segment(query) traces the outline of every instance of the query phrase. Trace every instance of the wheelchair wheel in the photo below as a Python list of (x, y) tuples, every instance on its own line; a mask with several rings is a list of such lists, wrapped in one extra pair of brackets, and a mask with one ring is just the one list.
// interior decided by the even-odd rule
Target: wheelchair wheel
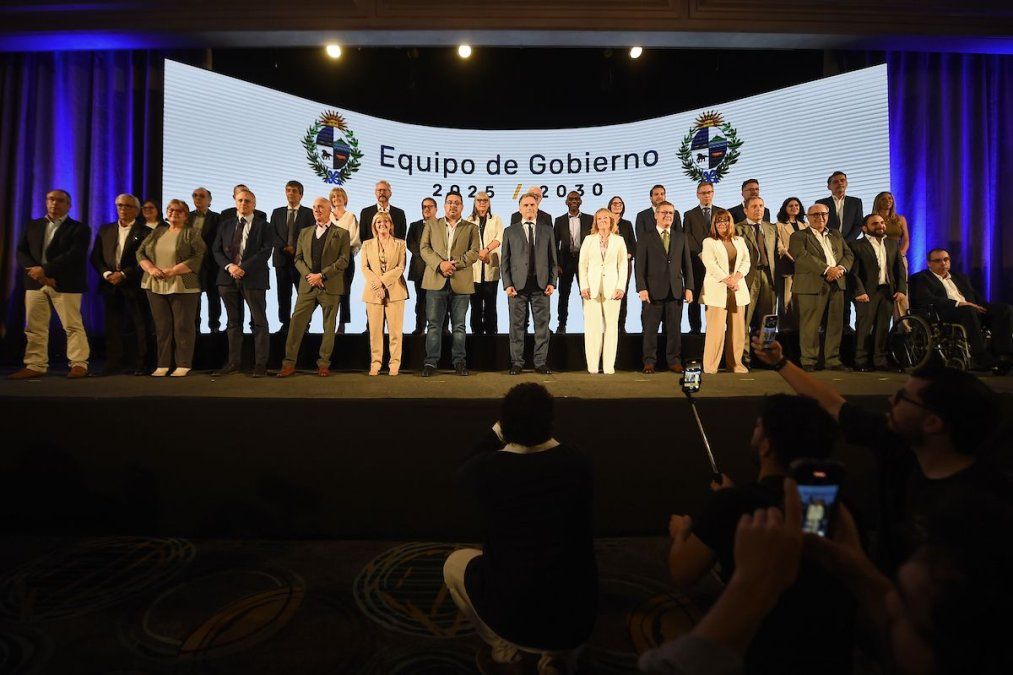
[(967, 369), (967, 364), (963, 358), (952, 357), (945, 360), (945, 366), (948, 368), (952, 368), (957, 370), (964, 371)]
[(919, 316), (909, 314), (895, 321), (889, 336), (889, 348), (894, 361), (898, 367), (908, 371), (916, 369), (926, 364), (932, 357), (934, 353), (934, 348), (931, 329), (927, 321)]

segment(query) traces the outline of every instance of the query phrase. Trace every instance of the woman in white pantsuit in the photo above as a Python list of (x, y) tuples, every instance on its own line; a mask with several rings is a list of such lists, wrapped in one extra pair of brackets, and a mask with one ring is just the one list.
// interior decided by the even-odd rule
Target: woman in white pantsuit
[(741, 362), (746, 340), (745, 311), (750, 299), (749, 289), (744, 279), (750, 268), (750, 255), (742, 237), (736, 236), (732, 215), (724, 209), (716, 209), (713, 214), (709, 236), (703, 240), (700, 257), (706, 270), (701, 297), (701, 301), (706, 307), (706, 332), (703, 365), (704, 373), (716, 374), (724, 352), (727, 370), (737, 373), (749, 372)]
[(627, 252), (625, 241), (618, 233), (618, 225), (612, 213), (607, 209), (601, 208), (595, 214), (593, 229), (583, 241), (579, 254), (578, 277), (584, 309), (585, 353), (589, 373), (597, 374), (600, 360), (605, 374), (614, 374), (618, 339), (618, 324), (621, 301), (627, 287), (628, 275)]

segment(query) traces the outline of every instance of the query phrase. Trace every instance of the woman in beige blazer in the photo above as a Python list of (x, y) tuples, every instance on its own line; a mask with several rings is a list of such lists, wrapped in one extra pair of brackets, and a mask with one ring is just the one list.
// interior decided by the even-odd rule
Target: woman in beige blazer
[(480, 240), (479, 260), (473, 264), (473, 274), (475, 290), (470, 299), (471, 311), (471, 328), (473, 334), (487, 334), (492, 335), (497, 333), (497, 301), (499, 296), (500, 264), (500, 255), (498, 250), (501, 245), (504, 227), (500, 218), (492, 213), (489, 195), (485, 192), (478, 192), (475, 196), (473, 210), (468, 219), (478, 227)]
[(618, 234), (618, 220), (608, 209), (602, 208), (595, 213), (593, 229), (584, 239), (581, 245), (578, 262), (578, 280), (583, 300), (585, 332), (585, 355), (589, 374), (597, 374), (600, 360), (605, 374), (614, 374), (617, 348), (620, 306), (627, 287), (628, 275), (628, 261), (626, 244), (622, 236)]
[(169, 201), (166, 210), (168, 227), (158, 227), (146, 238), (136, 254), (139, 265), (144, 272), (140, 287), (146, 291), (155, 328), (157, 348), (157, 367), (151, 376), (162, 377), (167, 375), (174, 360), (176, 365), (171, 377), (185, 377), (191, 369), (196, 337), (196, 318), (201, 290), (199, 274), (207, 249), (199, 231), (186, 226), (190, 210), (185, 202), (175, 199)]
[(406, 256), (406, 245), (404, 240), (393, 238), (393, 221), (388, 213), (383, 212), (375, 214), (371, 226), (373, 238), (363, 243), (361, 250), (361, 269), (364, 276), (365, 286), (362, 299), (366, 305), (371, 354), (370, 376), (378, 375), (382, 364), (383, 348), (383, 326), (386, 319), (389, 336), (389, 375), (394, 376), (398, 375), (401, 358), (404, 307), (408, 294), (404, 276)]
[[(737, 373), (748, 373), (747, 368), (742, 363), (746, 337), (745, 318), (746, 307), (750, 300), (749, 289), (744, 279), (750, 269), (750, 255), (743, 238), (737, 235), (731, 214), (723, 209), (714, 209), (709, 236), (703, 240), (700, 257), (706, 271), (704, 279), (701, 300), (706, 306), (706, 333), (703, 366), (705, 373), (716, 374), (724, 351), (727, 369)], [(726, 330), (731, 336), (726, 339)]]

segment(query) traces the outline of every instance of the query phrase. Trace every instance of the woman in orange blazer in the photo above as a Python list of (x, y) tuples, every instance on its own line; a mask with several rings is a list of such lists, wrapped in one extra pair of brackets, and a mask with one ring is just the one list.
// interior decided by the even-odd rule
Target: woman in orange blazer
[(394, 376), (398, 375), (401, 357), (404, 307), (408, 294), (404, 277), (406, 254), (406, 241), (393, 237), (393, 224), (389, 213), (377, 213), (370, 224), (374, 237), (362, 244), (360, 259), (365, 282), (363, 298), (367, 311), (371, 353), (370, 377), (378, 375), (382, 364), (383, 348), (383, 325), (386, 318), (389, 337), (389, 375)]

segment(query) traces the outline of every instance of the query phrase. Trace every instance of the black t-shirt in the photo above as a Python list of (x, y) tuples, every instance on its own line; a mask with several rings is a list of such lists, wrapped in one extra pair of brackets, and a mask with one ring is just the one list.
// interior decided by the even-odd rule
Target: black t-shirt
[(539, 452), (520, 454), (496, 450), (502, 445), (491, 431), (477, 453), (462, 466), (458, 479), (476, 494), (487, 532), (482, 555), (470, 561), (465, 576), (465, 586), (472, 604), (483, 621), (505, 640), (527, 647), (561, 650), (578, 647), (589, 639), (596, 615), (598, 589), (592, 527), (592, 468), (589, 460), (574, 447), (563, 444)]
[[(856, 604), (843, 585), (820, 565), (803, 557), (796, 583), (783, 593), (778, 603), (763, 621), (746, 654), (746, 671), (750, 673), (851, 673)], [(783, 505), (783, 476), (770, 476), (755, 483), (717, 491), (703, 510), (694, 520), (693, 533), (714, 552), (721, 567), (721, 575), (727, 583), (734, 570), (734, 534), (741, 516), (757, 509)]]
[(990, 494), (1006, 502), (1013, 500), (1013, 484), (1001, 470), (990, 462), (981, 460), (946, 478), (930, 479), (925, 476), (914, 454), (903, 440), (890, 430), (884, 414), (871, 412), (846, 402), (840, 410), (839, 421), (845, 440), (849, 443), (870, 448), (874, 453), (880, 466), (878, 535), (875, 556), (878, 564), (885, 573), (892, 574), (924, 539), (928, 519), (937, 510), (963, 494)]

